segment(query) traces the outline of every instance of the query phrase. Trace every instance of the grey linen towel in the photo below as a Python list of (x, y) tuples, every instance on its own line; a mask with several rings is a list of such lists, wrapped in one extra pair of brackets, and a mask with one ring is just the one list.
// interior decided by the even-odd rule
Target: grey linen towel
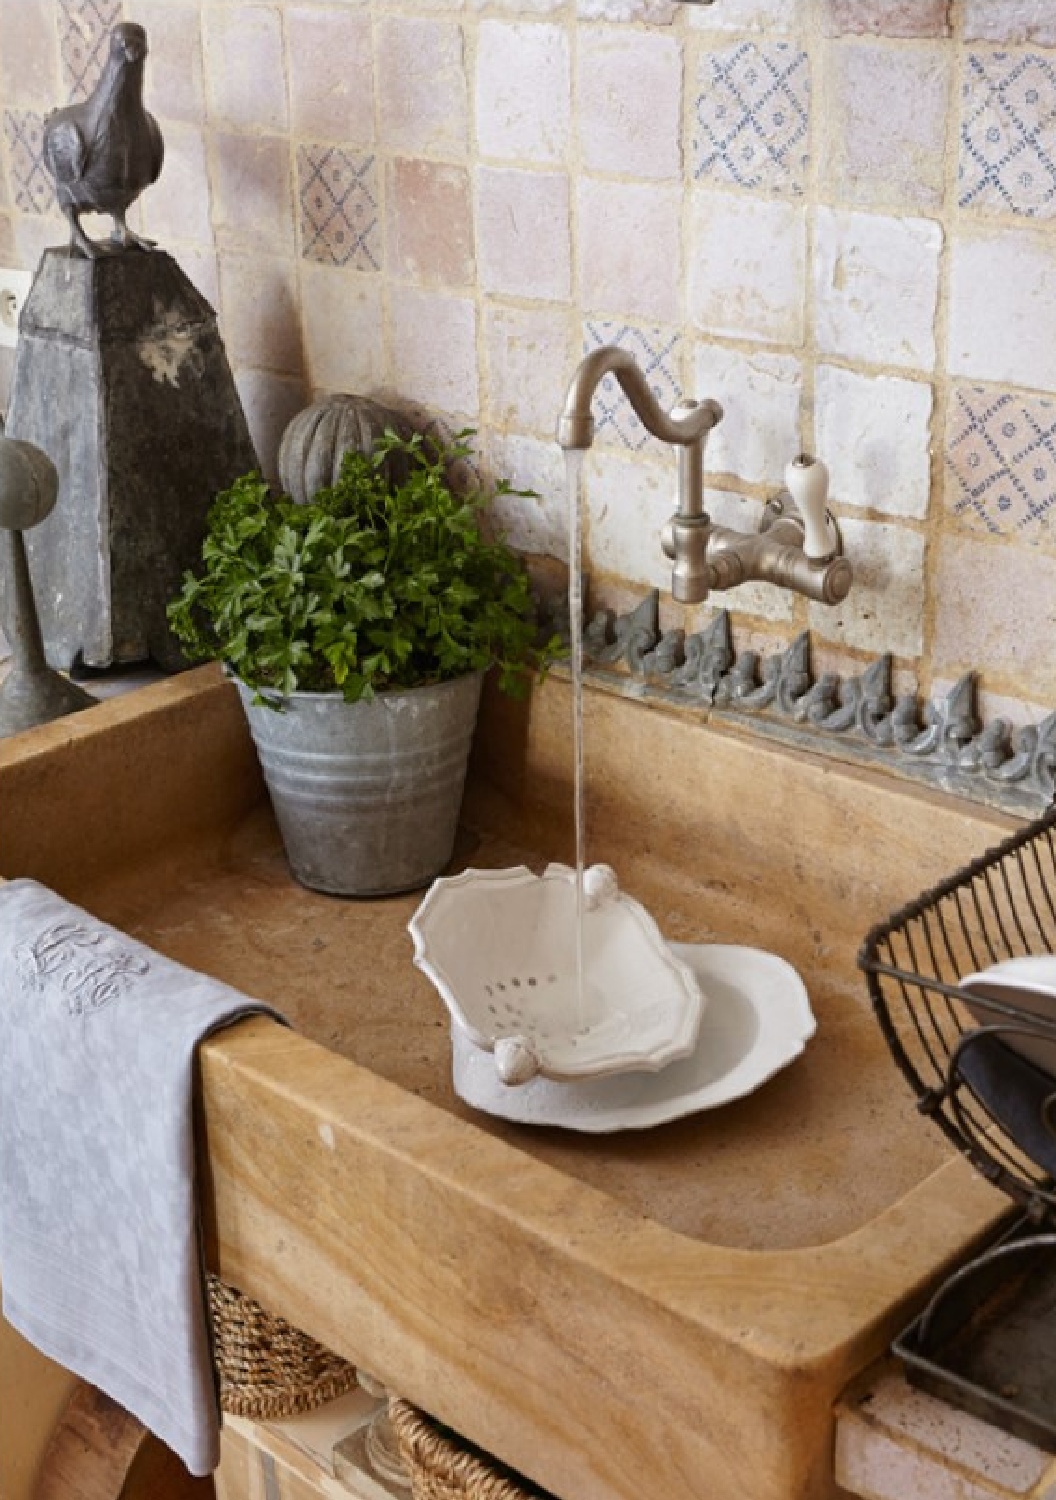
[(217, 1465), (219, 1412), (208, 1336), (195, 1188), (192, 1102), (196, 1045), (205, 1037), (249, 1013), (279, 1014), (219, 982), (183, 967), (85, 913), (34, 881), (21, 879), (0, 886), (0, 1273), (5, 1317), (37, 1348), (111, 1396), (172, 1447), (195, 1476), (210, 1473)]

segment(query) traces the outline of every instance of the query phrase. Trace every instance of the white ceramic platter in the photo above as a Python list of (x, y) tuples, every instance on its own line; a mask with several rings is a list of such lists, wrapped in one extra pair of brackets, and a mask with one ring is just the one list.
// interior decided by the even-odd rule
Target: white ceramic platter
[(744, 946), (671, 944), (672, 949), (692, 970), (710, 1001), (703, 1014), (695, 1052), (655, 1073), (636, 1072), (560, 1083), (538, 1077), (513, 1090), (499, 1083), (490, 1059), (454, 1025), (452, 1029), (454, 1087), (459, 1096), (472, 1107), (519, 1123), (558, 1126), (592, 1134), (646, 1128), (726, 1104), (753, 1092), (800, 1054), (817, 1028), (806, 991), (797, 971), (777, 956)]

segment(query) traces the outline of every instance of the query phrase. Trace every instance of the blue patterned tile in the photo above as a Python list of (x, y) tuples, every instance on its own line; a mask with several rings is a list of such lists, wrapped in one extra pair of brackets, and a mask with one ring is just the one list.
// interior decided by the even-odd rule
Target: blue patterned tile
[(810, 84), (807, 54), (793, 43), (745, 43), (711, 52), (703, 60), (695, 108), (694, 171), (696, 178), (742, 187), (797, 194), (803, 193), (808, 147)]
[(43, 162), (42, 152), (43, 116), (35, 111), (8, 109), (3, 112), (4, 137), (7, 157), (9, 187), (14, 207), (23, 213), (46, 214), (56, 206), (53, 182)]
[(958, 180), (959, 206), (998, 210), (1031, 217), (1056, 216), (1056, 60), (1037, 53), (1003, 53), (969, 53), (962, 90), (963, 103)]
[(339, 148), (311, 144), (298, 148), (298, 190), (303, 258), (368, 271), (380, 271), (382, 255), (375, 156), (353, 155)]
[[(681, 332), (657, 328), (641, 329), (615, 321), (590, 320), (584, 323), (583, 352), (588, 353), (602, 345), (614, 344), (634, 354), (659, 404), (667, 411), (680, 397), (680, 384), (678, 373), (682, 344)], [(596, 435), (619, 443), (633, 450), (639, 450), (653, 440), (634, 412), (614, 377), (610, 374), (602, 382), (596, 394), (593, 405)]]
[(947, 506), (967, 529), (1034, 542), (1056, 539), (1056, 400), (972, 387), (958, 387), (953, 392), (946, 429)]
[(122, 0), (59, 0), (59, 33), (63, 75), (70, 100), (83, 100), (94, 88), (101, 74), (108, 53), (110, 32), (122, 19)]

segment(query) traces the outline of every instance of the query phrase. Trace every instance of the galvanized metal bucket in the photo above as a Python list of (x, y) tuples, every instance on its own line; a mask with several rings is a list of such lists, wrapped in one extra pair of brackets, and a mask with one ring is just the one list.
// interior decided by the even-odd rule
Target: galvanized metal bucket
[(379, 694), (372, 701), (348, 704), (337, 694), (295, 693), (284, 698), (281, 710), (253, 703), (253, 692), (235, 678), (293, 873), (297, 880), (310, 888), (341, 895), (382, 895), (413, 889), (429, 883), (451, 859), (481, 688), (482, 674), (472, 674), (440, 684)]

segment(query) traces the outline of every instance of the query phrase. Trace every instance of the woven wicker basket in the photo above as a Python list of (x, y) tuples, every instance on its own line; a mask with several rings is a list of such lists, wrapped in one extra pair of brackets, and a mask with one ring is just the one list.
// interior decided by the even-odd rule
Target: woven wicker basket
[(254, 1419), (275, 1419), (308, 1411), (351, 1390), (356, 1384), (355, 1368), (275, 1314), (269, 1313), (251, 1298), (211, 1274), (207, 1278), (209, 1308), (212, 1322), (214, 1360), (219, 1379), (220, 1404), (223, 1412)]
[(478, 1449), (404, 1400), (395, 1397), (389, 1403), (389, 1415), (403, 1461), (410, 1476), (413, 1500), (553, 1500), (550, 1495), (482, 1450)]

